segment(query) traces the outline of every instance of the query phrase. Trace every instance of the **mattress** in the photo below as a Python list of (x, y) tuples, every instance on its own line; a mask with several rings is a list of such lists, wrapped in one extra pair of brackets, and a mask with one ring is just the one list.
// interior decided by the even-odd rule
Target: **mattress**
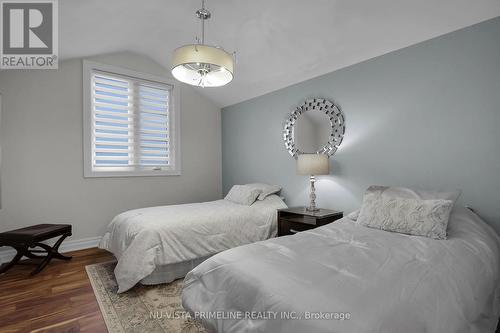
[(238, 204), (225, 200), (219, 200), (208, 202), (145, 208), (128, 211), (116, 216), (108, 226), (99, 246), (113, 253), (118, 261), (115, 270), (115, 276), (119, 287), (118, 292), (124, 292), (154, 272), (157, 267), (203, 258), (234, 247), (270, 238), (277, 234), (276, 209), (287, 207), (277, 195), (271, 195), (264, 200), (256, 202), (250, 206)]
[(477, 333), (494, 332), (500, 313), (499, 269), (500, 265), (500, 239), (493, 230), (476, 215), (462, 207), (456, 207), (451, 215), (447, 240), (438, 240), (389, 232), (361, 226), (346, 217), (334, 223), (295, 235), (277, 238), (240, 247), (220, 253), (208, 259), (187, 274), (182, 297), (183, 307), (214, 332), (288, 332), (396, 333), (405, 332), (448, 333)]

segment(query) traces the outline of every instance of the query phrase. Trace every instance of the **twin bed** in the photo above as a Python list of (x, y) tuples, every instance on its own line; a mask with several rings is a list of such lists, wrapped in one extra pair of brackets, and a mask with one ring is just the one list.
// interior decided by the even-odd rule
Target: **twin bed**
[(139, 282), (143, 284), (155, 284), (169, 282), (182, 277), (205, 259), (217, 253), (234, 247), (274, 237), (277, 233), (276, 210), (287, 206), (279, 196), (272, 194), (261, 200), (257, 200), (250, 205), (240, 204), (226, 199), (200, 203), (154, 207), (128, 211), (116, 216), (110, 224), (99, 246), (113, 253), (118, 261), (115, 271), (115, 275), (119, 288), (118, 292), (127, 291)]
[[(500, 239), (492, 229), (470, 210), (457, 205), (452, 209), (447, 228), (447, 239), (440, 240), (365, 227), (356, 213), (334, 223), (295, 235), (271, 239), (276, 233), (276, 209), (287, 206), (277, 195), (271, 195), (248, 206), (225, 200), (195, 204), (140, 209), (121, 214), (111, 223), (101, 245), (115, 254), (119, 262), (115, 271), (120, 293), (140, 282), (147, 284), (168, 282), (185, 275), (182, 305), (212, 332), (378, 332), (382, 333), (419, 332), (439, 333), (494, 332), (500, 313)], [(432, 213), (439, 219), (444, 213), (439, 209)]]
[[(500, 255), (499, 240), (495, 232), (474, 214), (463, 207), (457, 207), (452, 214), (448, 232), (448, 239), (444, 241), (389, 232), (363, 227), (347, 217), (325, 226), (291, 236), (277, 238), (229, 250), (212, 257), (187, 274), (183, 293), (183, 306), (213, 332), (293, 332), (421, 333), (494, 333), (500, 311), (499, 266)], [(219, 310), (227, 315), (242, 312), (242, 318), (221, 320), (205, 315)], [(265, 320), (246, 314), (250, 313), (266, 314), (270, 317)], [(295, 319), (283, 320), (293, 314)]]

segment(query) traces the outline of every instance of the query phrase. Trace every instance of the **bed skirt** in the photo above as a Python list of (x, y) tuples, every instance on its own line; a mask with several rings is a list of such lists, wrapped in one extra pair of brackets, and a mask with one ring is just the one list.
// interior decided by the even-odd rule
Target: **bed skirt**
[(177, 279), (185, 277), (186, 274), (194, 268), (210, 257), (209, 255), (205, 257), (199, 258), (178, 263), (157, 266), (155, 270), (151, 274), (140, 281), (141, 284), (146, 285), (153, 285), (172, 282)]

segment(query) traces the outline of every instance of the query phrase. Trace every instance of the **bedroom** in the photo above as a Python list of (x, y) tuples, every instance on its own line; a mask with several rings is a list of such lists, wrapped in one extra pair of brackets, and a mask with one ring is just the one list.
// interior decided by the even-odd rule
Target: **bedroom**
[[(205, 330), (223, 332), (495, 332), (500, 314), (499, 256), (500, 126), (500, 1), (331, 1), (157, 1), (78, 0), (40, 1), (2, 0), (0, 94), (0, 264), (0, 332), (196, 332)], [(369, 214), (373, 195), (392, 199), (391, 218), (410, 228), (408, 199), (447, 211), (442, 225), (418, 225), (416, 229), (400, 230)], [(414, 280), (436, 267), (434, 279)], [(44, 250), (50, 258), (26, 258), (45, 254), (31, 251)], [(306, 310), (313, 319), (294, 318)], [(311, 203), (311, 183), (315, 190), (315, 202)], [(314, 203), (322, 212), (307, 211)], [(16, 256), (23, 260), (7, 267)], [(370, 309), (375, 300), (384, 306)], [(453, 281), (446, 285), (438, 275)], [(301, 297), (299, 305), (291, 296)]]

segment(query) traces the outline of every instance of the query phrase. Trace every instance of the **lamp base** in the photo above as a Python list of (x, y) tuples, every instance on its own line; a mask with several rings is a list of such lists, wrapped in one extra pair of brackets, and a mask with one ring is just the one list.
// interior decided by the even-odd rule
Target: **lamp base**
[(315, 177), (316, 176), (312, 175), (310, 177), (310, 196), (309, 194), (310, 199), (310, 203), (309, 207), (306, 208), (306, 211), (311, 212), (318, 212), (319, 210), (320, 209), (316, 207), (315, 201), (316, 197), (315, 190), (315, 184), (314, 186), (315, 181)]

